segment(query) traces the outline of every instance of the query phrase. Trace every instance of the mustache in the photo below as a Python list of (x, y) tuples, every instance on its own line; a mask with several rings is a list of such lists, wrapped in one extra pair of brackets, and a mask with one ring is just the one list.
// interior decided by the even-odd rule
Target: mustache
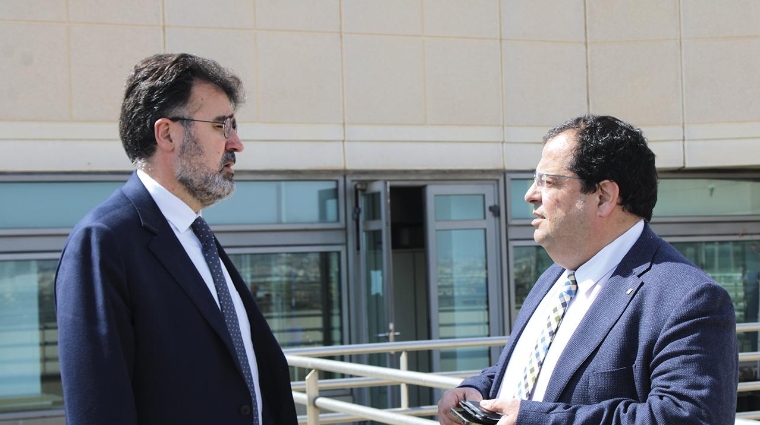
[(221, 160), (220, 167), (220, 169), (223, 169), (226, 164), (229, 163), (235, 164), (236, 162), (236, 157), (234, 152), (232, 151), (225, 151), (225, 152)]

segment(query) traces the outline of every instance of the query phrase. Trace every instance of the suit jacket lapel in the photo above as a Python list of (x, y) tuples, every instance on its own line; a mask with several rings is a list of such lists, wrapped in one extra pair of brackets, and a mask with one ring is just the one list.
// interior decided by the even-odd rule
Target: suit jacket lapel
[(657, 238), (647, 225), (641, 236), (618, 266), (596, 299), (572, 336), (560, 357), (552, 375), (543, 400), (549, 402), (556, 402), (573, 376), (581, 366), (603, 341), (638, 292), (643, 283), (642, 277), (650, 267), (651, 258), (656, 250)]
[(507, 354), (501, 356), (502, 361), (497, 375), (493, 381), (494, 383), (491, 389), (491, 398), (496, 398), (510, 358), (517, 342), (532, 316), (540, 303), (564, 270), (564, 269), (554, 264), (541, 275), (523, 303), (515, 321), (504, 351)]
[(230, 352), (236, 358), (233, 344), (220, 310), (202, 278), (168, 223), (158, 207), (135, 173), (131, 177), (122, 189), (124, 194), (131, 200), (141, 219), (143, 227), (155, 234), (154, 239), (149, 243), (149, 248), (195, 305), (203, 316), (224, 342)]

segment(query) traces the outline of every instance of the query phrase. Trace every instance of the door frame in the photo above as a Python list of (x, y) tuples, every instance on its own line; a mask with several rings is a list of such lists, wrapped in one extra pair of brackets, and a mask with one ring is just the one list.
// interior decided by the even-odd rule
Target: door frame
[[(490, 331), (491, 336), (507, 335), (510, 330), (510, 295), (506, 284), (509, 280), (509, 271), (507, 267), (507, 237), (506, 214), (508, 207), (506, 203), (505, 176), (503, 171), (494, 170), (478, 172), (469, 171), (458, 173), (425, 172), (415, 171), (407, 172), (347, 173), (345, 184), (345, 204), (348, 227), (347, 242), (348, 262), (347, 266), (349, 286), (346, 296), (354, 307), (349, 313), (350, 320), (357, 326), (351, 326), (350, 337), (351, 343), (364, 343), (368, 342), (367, 323), (364, 307), (366, 292), (362, 284), (362, 275), (360, 253), (361, 233), (356, 209), (359, 195), (356, 184), (374, 181), (386, 181), (390, 187), (445, 185), (474, 185), (491, 184), (495, 185), (495, 200), (500, 209), (495, 234), (497, 282), (494, 292), (489, 298), (496, 300)], [(500, 352), (500, 347), (494, 347), (491, 352), (492, 362), (496, 361)], [(354, 361), (363, 361), (358, 356)]]

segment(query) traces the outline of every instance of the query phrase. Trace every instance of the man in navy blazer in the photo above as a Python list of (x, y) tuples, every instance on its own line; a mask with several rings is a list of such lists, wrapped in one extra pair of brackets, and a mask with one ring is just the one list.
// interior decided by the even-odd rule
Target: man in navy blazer
[[(442, 424), (456, 424), (449, 411), (462, 400), (483, 401), (480, 406), (503, 414), (498, 425), (595, 424), (690, 424), (723, 425), (734, 424), (738, 378), (738, 350), (733, 306), (727, 291), (658, 236), (648, 226), (657, 197), (657, 175), (654, 156), (640, 130), (613, 117), (587, 115), (571, 120), (547, 133), (534, 181), (524, 198), (534, 206), (534, 237), (556, 263), (543, 273), (527, 297), (515, 321), (510, 338), (496, 365), (462, 382), (460, 387), (445, 392), (439, 403), (439, 419)], [(572, 274), (577, 284), (565, 311), (559, 308), (559, 328), (545, 331), (548, 309)], [(543, 332), (548, 338), (537, 344), (537, 338)], [(535, 349), (548, 343), (548, 350)]]
[[(235, 153), (243, 150), (233, 113), (242, 100), (241, 80), (213, 61), (186, 54), (163, 54), (148, 57), (136, 65), (127, 81), (119, 128), (125, 150), (137, 169), (125, 185), (87, 215), (75, 226), (64, 248), (56, 278), (56, 303), (59, 332), (59, 354), (67, 424), (205, 424), (297, 424), (287, 363), (280, 348), (243, 279), (217, 241), (216, 246), (224, 273), (216, 287), (199, 241), (191, 227), (203, 208), (232, 194)], [(233, 308), (221, 311), (217, 289), (226, 285)], [(225, 317), (235, 317), (241, 336), (234, 344)], [(242, 371), (248, 366), (252, 372), (248, 380)]]

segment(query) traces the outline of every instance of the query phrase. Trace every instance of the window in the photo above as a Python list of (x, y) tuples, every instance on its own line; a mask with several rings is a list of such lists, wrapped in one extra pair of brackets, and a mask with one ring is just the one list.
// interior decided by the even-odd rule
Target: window
[[(652, 216), (659, 218), (695, 216), (712, 216), (710, 217), (760, 215), (760, 181), (747, 178), (676, 178), (660, 177), (658, 191), (658, 201)], [(508, 190), (511, 219), (532, 219), (532, 206), (524, 201), (524, 195), (533, 183), (532, 179), (519, 176), (509, 179), (509, 190)]]
[[(203, 211), (250, 287), (254, 296), (283, 348), (308, 345), (333, 345), (347, 342), (343, 288), (345, 269), (345, 220), (339, 206), (342, 201), (342, 180), (335, 177), (321, 180), (238, 180), (235, 196)], [(54, 278), (59, 254), (70, 228), (88, 212), (122, 186), (128, 175), (100, 176), (101, 181), (86, 180), (93, 176), (35, 176), (33, 181), (18, 181), (18, 177), (9, 176), (0, 184), (0, 228), (0, 414), (24, 415), (31, 411), (58, 410), (63, 409), (58, 350), (58, 339), (54, 302)]]
[[(672, 245), (691, 261), (704, 270), (714, 279), (729, 292), (734, 304), (738, 323), (745, 323), (758, 322), (758, 302), (760, 298), (758, 291), (758, 279), (760, 275), (760, 241), (754, 240), (734, 240), (732, 241), (711, 241), (673, 242)], [(756, 332), (739, 334), (740, 352), (757, 351), (758, 345), (758, 336)]]
[(54, 276), (57, 265), (57, 259), (0, 260), (0, 413), (27, 410), (43, 410), (62, 407), (62, 393), (57, 352), (57, 327), (54, 308)]
[[(307, 346), (324, 346), (345, 344), (341, 286), (341, 255), (339, 251), (323, 252), (292, 252), (231, 254), (230, 257), (247, 283), (257, 303), (280, 345), (283, 349)], [(291, 380), (302, 380), (310, 370), (300, 368), (291, 368)], [(324, 377), (334, 378), (338, 376), (332, 373), (326, 373)]]
[[(91, 209), (106, 199), (110, 194), (123, 185), (123, 181), (74, 182), (0, 182), (0, 212), (0, 229), (39, 228), (63, 228), (72, 227)], [(51, 208), (55, 209), (54, 213)]]
[(512, 272), (514, 279), (514, 286), (515, 290), (514, 299), (514, 314), (513, 319), (519, 311), (525, 299), (537, 280), (543, 272), (551, 266), (553, 262), (542, 246), (534, 245), (516, 246), (513, 249), (513, 267)]
[(229, 199), (204, 210), (204, 216), (210, 224), (292, 224), (315, 223), (339, 223), (338, 192), (338, 182), (334, 180), (316, 181), (251, 181), (237, 180), (235, 194)]
[(533, 178), (513, 178), (508, 180), (509, 184), (508, 188), (510, 219), (533, 219), (533, 209), (532, 204), (526, 202), (524, 198), (527, 191), (533, 183)]
[(681, 178), (664, 178), (659, 180), (658, 195), (658, 201), (653, 213), (654, 217), (695, 216), (729, 216), (756, 215), (760, 214), (760, 181), (748, 179), (706, 178), (687, 179)]
[(230, 257), (247, 283), (256, 301), (280, 344), (284, 348), (300, 346), (324, 346), (344, 343), (342, 327), (340, 252), (282, 252), (281, 253), (233, 254)]

